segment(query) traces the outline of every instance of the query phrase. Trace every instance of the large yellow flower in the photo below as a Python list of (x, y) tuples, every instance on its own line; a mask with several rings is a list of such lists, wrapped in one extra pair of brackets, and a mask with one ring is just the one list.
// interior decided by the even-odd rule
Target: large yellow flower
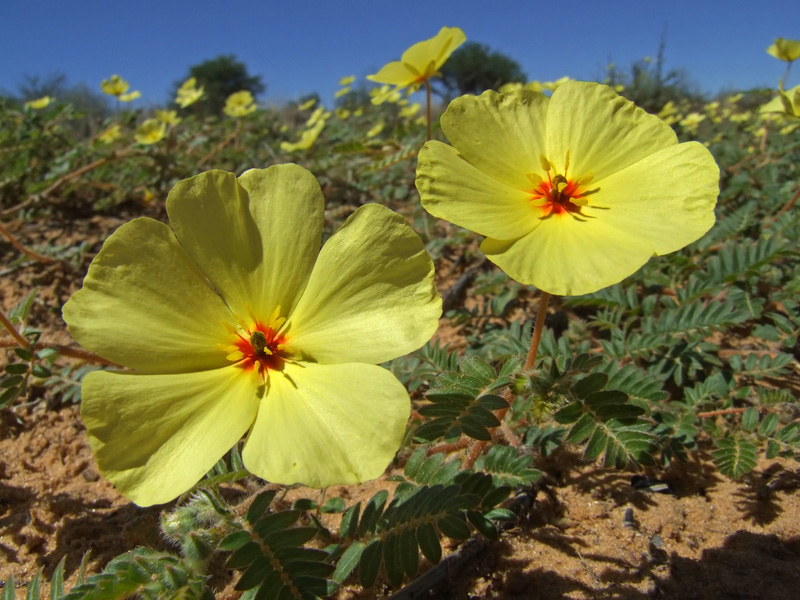
[(776, 38), (773, 44), (767, 48), (767, 52), (780, 60), (791, 62), (800, 57), (800, 41), (796, 40), (780, 38)]
[(402, 55), (401, 60), (388, 63), (376, 74), (367, 76), (368, 80), (396, 86), (389, 93), (407, 88), (411, 91), (415, 91), (426, 81), (435, 76), (454, 50), (466, 40), (464, 32), (459, 28), (442, 27), (438, 34), (432, 38), (415, 44), (406, 50)]
[(298, 482), (317, 487), (358, 482), (380, 476), (400, 445), (411, 408), (407, 391), (389, 371), (376, 365), (423, 346), (436, 329), (442, 305), (433, 284), (433, 265), (420, 240), (401, 216), (378, 204), (361, 206), (321, 248), (324, 198), (312, 174), (294, 164), (244, 172), (238, 179), (231, 173), (212, 171), (178, 183), (166, 199), (171, 226), (143, 217), (122, 226), (108, 239), (90, 267), (82, 288), (66, 303), (63, 314), (75, 339), (84, 347), (134, 371), (130, 373), (93, 372), (83, 382), (82, 416), (101, 471), (128, 497), (141, 506), (166, 502), (191, 488), (244, 434), (243, 461), (251, 472), (269, 481), (287, 484)]
[(487, 257), (517, 281), (533, 285), (551, 294), (578, 295), (592, 292), (630, 276), (652, 256), (672, 252), (697, 239), (712, 226), (720, 171), (707, 149), (697, 142), (679, 143), (672, 128), (600, 84), (570, 81), (559, 86), (550, 98), (537, 92), (523, 91), (503, 95), (492, 92), (454, 99), (441, 119), (442, 129), (453, 146), (429, 140), (420, 152), (416, 181), (424, 207), (432, 214), (488, 237), (481, 246)]
[(134, 136), (136, 142), (145, 145), (152, 145), (162, 140), (166, 134), (166, 123), (157, 118), (146, 119), (141, 125), (137, 127)]

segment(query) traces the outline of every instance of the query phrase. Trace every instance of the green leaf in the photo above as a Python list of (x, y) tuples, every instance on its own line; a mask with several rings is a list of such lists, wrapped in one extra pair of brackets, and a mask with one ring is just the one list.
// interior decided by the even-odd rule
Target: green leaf
[(419, 565), (419, 549), (415, 530), (407, 527), (400, 535), (400, 558), (404, 571), (409, 577), (413, 577), (417, 572)]
[(596, 426), (595, 421), (591, 414), (586, 413), (572, 426), (565, 440), (569, 443), (581, 443), (592, 434)]
[(343, 499), (339, 497), (333, 497), (324, 503), (320, 509), (320, 512), (329, 514), (336, 513), (342, 513), (345, 509), (345, 503)]
[(260, 546), (258, 543), (251, 541), (238, 548), (228, 559), (225, 566), (230, 569), (240, 569), (252, 563), (257, 559), (263, 556)]
[(262, 583), (266, 577), (275, 571), (272, 566), (271, 561), (266, 557), (260, 554), (249, 566), (240, 577), (235, 586), (235, 590), (245, 590), (250, 589)]
[(340, 526), (340, 537), (343, 539), (350, 539), (355, 536), (358, 524), (360, 513), (360, 502), (355, 505), (347, 509), (343, 515)]
[(15, 600), (16, 592), (14, 577), (12, 573), (5, 582), (3, 588), (2, 595), (0, 595), (0, 600)]
[(497, 540), (499, 537), (498, 531), (492, 522), (485, 518), (483, 514), (478, 511), (467, 511), (466, 514), (467, 518), (477, 530), (479, 532), (487, 538), (491, 540)]
[(58, 564), (55, 569), (51, 578), (50, 585), (50, 600), (57, 600), (64, 595), (64, 570), (66, 558), (66, 554)]
[(452, 515), (446, 515), (437, 520), (436, 525), (439, 530), (445, 535), (453, 539), (465, 539), (469, 537), (470, 533), (469, 527), (464, 520)]
[(398, 535), (394, 533), (390, 533), (384, 540), (384, 558), (383, 562), (385, 571), (392, 586), (396, 588), (401, 585), (404, 578), (404, 571), (401, 560), (400, 549), (400, 539)]
[(758, 433), (765, 436), (769, 436), (773, 434), (777, 427), (780, 421), (779, 416), (775, 413), (770, 413), (764, 418), (758, 428)]
[(369, 501), (365, 507), (358, 529), (359, 536), (364, 537), (369, 533), (373, 533), (388, 498), (388, 491), (382, 490), (374, 495)]
[(28, 373), (29, 369), (29, 364), (15, 363), (7, 365), (4, 369), (5, 372), (11, 375), (23, 375)]
[(278, 490), (268, 490), (258, 495), (249, 508), (245, 518), (247, 522), (252, 524), (261, 518), (268, 508)]
[(369, 588), (376, 580), (380, 567), (383, 555), (383, 543), (379, 540), (374, 538), (363, 550), (359, 564), (359, 582), (362, 587)]
[(331, 577), (335, 581), (342, 584), (352, 572), (358, 564), (362, 555), (365, 546), (362, 542), (354, 541), (345, 551), (340, 558)]
[(246, 531), (236, 531), (226, 536), (219, 544), (219, 550), (232, 552), (237, 550), (252, 540), (250, 533)]
[(278, 531), (284, 530), (295, 523), (303, 513), (299, 510), (289, 510), (270, 514), (259, 519), (253, 526), (253, 531), (263, 538), (264, 538)]
[(573, 393), (580, 398), (586, 398), (589, 394), (600, 391), (608, 383), (608, 374), (596, 372), (589, 375), (575, 383), (573, 387)]
[(713, 458), (714, 462), (722, 473), (734, 479), (737, 479), (754, 468), (756, 464), (757, 458), (756, 448), (753, 444), (746, 440), (738, 438), (729, 437), (721, 439), (716, 442), (718, 449), (713, 452)]
[(434, 564), (438, 564), (441, 559), (442, 551), (439, 538), (433, 525), (427, 522), (421, 524), (416, 531), (417, 539), (420, 549), (427, 560)]
[(754, 431), (759, 421), (759, 411), (754, 407), (749, 407), (742, 415), (741, 425), (745, 431)]
[(556, 422), (563, 424), (568, 424), (577, 421), (583, 414), (583, 405), (579, 402), (574, 402), (565, 406), (552, 415)]

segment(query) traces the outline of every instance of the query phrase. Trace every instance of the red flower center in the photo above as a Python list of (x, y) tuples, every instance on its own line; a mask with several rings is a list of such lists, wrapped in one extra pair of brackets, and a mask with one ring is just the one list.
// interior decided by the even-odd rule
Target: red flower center
[(260, 374), (265, 375), (267, 370), (282, 370), (284, 361), (284, 346), (286, 338), (270, 327), (260, 322), (256, 321), (252, 331), (248, 331), (249, 337), (238, 333), (234, 344), (243, 356), (239, 364), (243, 369), (250, 370), (257, 367)]
[[(559, 216), (567, 214), (580, 221), (593, 217), (582, 212), (583, 207), (588, 205), (587, 197), (600, 189), (585, 190), (585, 185), (591, 180), (591, 176), (581, 179), (568, 179), (567, 174), (569, 166), (569, 153), (567, 153), (564, 174), (552, 173), (554, 169), (550, 163), (544, 156), (540, 157), (541, 164), (547, 175), (546, 179), (539, 180), (538, 176), (530, 176), (534, 181), (540, 180), (532, 192), (531, 200), (544, 200), (544, 202), (538, 205), (542, 212), (540, 219), (546, 219), (555, 215)], [(603, 208), (597, 206), (593, 208)]]

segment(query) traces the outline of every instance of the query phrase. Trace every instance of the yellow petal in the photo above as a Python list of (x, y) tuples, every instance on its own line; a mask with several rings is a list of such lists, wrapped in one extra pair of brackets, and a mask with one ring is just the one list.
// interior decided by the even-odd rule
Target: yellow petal
[(586, 82), (568, 81), (554, 91), (547, 110), (547, 151), (545, 155), (559, 172), (563, 173), (565, 156), (569, 152), (571, 162), (569, 176), (584, 177), (591, 173), (597, 181), (632, 164), (664, 147), (678, 143), (676, 135), (672, 129), (657, 117), (649, 114), (615, 93), (606, 86)]
[(541, 211), (532, 207), (530, 202), (531, 194), (510, 186), (501, 180), (491, 177), (471, 164), (453, 148), (437, 141), (428, 141), (419, 153), (416, 184), (419, 191), (423, 207), (431, 214), (481, 234), (500, 239), (516, 238), (526, 234), (539, 223)]
[(194, 266), (168, 226), (152, 219), (140, 218), (123, 225), (108, 238), (90, 266), (82, 288), (73, 295), (64, 307), (63, 316), (74, 338), (84, 347), (110, 360), (134, 369), (150, 373), (183, 372), (216, 368), (227, 364), (224, 354), (216, 346), (231, 340), (224, 323), (236, 324), (230, 312), (214, 290)]
[(515, 240), (504, 241), (488, 238), (481, 244), (481, 249), (491, 261), (518, 282), (532, 285), (551, 294), (565, 296), (586, 294), (616, 283), (638, 270), (653, 254), (652, 246), (638, 238), (631, 232), (614, 228), (599, 218), (577, 221), (567, 214), (542, 220), (540, 225), (527, 235)]
[(291, 315), (288, 327), (288, 344), (291, 350), (320, 363), (364, 362), (379, 363), (395, 358), (421, 347), (435, 332), (441, 312), (441, 302), (433, 282), (433, 265), (418, 235), (409, 227), (404, 218), (383, 206), (373, 204), (360, 207), (324, 245), (302, 298)]
[(101, 472), (127, 497), (140, 506), (145, 506), (167, 502), (187, 491), (242, 437), (254, 421), (259, 401), (258, 381), (233, 365), (222, 369), (177, 375), (136, 375), (101, 372), (92, 372), (84, 379), (81, 412)]
[(251, 472), (271, 482), (286, 484), (300, 483), (319, 488), (337, 484), (352, 484), (380, 477), (390, 462), (401, 443), (410, 411), (410, 403), (407, 391), (388, 370), (373, 365), (355, 364), (320, 365), (312, 363), (286, 364), (283, 374), (273, 372), (270, 376), (268, 392), (259, 407), (257, 418), (243, 449), (244, 464)]
[(488, 90), (479, 96), (463, 96), (452, 101), (441, 120), (442, 128), (450, 143), (470, 162), (486, 174), (520, 190), (531, 190), (530, 181), (525, 174), (539, 168), (540, 155), (546, 154), (545, 125), (549, 99), (542, 94), (528, 91), (523, 91), (502, 95)]
[(591, 210), (587, 208), (584, 212), (635, 236), (652, 247), (653, 254), (660, 255), (675, 251), (695, 241), (709, 230), (715, 221), (714, 209), (719, 191), (719, 170), (712, 156), (701, 143), (691, 142), (668, 147), (602, 180), (591, 183), (600, 190), (590, 197), (589, 205), (607, 206), (607, 210)]
[(244, 317), (251, 309), (268, 315), (279, 305), (289, 312), (301, 295), (321, 242), (323, 199), (319, 185), (313, 175), (301, 167), (286, 164), (245, 172), (238, 182), (233, 174), (219, 171), (211, 171), (178, 183), (167, 198), (167, 211), (178, 238), (186, 251), (236, 314)]

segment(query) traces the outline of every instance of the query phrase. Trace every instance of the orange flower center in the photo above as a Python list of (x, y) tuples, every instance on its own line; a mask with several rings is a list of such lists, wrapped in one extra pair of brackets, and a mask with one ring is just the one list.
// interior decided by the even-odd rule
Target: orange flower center
[(248, 331), (249, 337), (237, 333), (237, 339), (233, 343), (243, 356), (238, 364), (247, 371), (257, 368), (260, 374), (265, 375), (267, 370), (281, 370), (284, 362), (284, 347), (286, 338), (267, 325), (257, 321), (254, 326), (252, 331)]
[(569, 153), (567, 153), (564, 174), (555, 173), (551, 163), (543, 156), (539, 157), (541, 164), (547, 175), (546, 180), (533, 175), (529, 175), (534, 183), (538, 180), (538, 184), (532, 192), (531, 200), (541, 200), (545, 201), (537, 206), (542, 212), (540, 219), (546, 219), (554, 216), (571, 215), (574, 219), (582, 221), (592, 217), (581, 212), (583, 208), (588, 205), (588, 196), (598, 191), (599, 189), (588, 190), (585, 186), (591, 181), (591, 176), (580, 179), (568, 179), (567, 174), (569, 166)]

